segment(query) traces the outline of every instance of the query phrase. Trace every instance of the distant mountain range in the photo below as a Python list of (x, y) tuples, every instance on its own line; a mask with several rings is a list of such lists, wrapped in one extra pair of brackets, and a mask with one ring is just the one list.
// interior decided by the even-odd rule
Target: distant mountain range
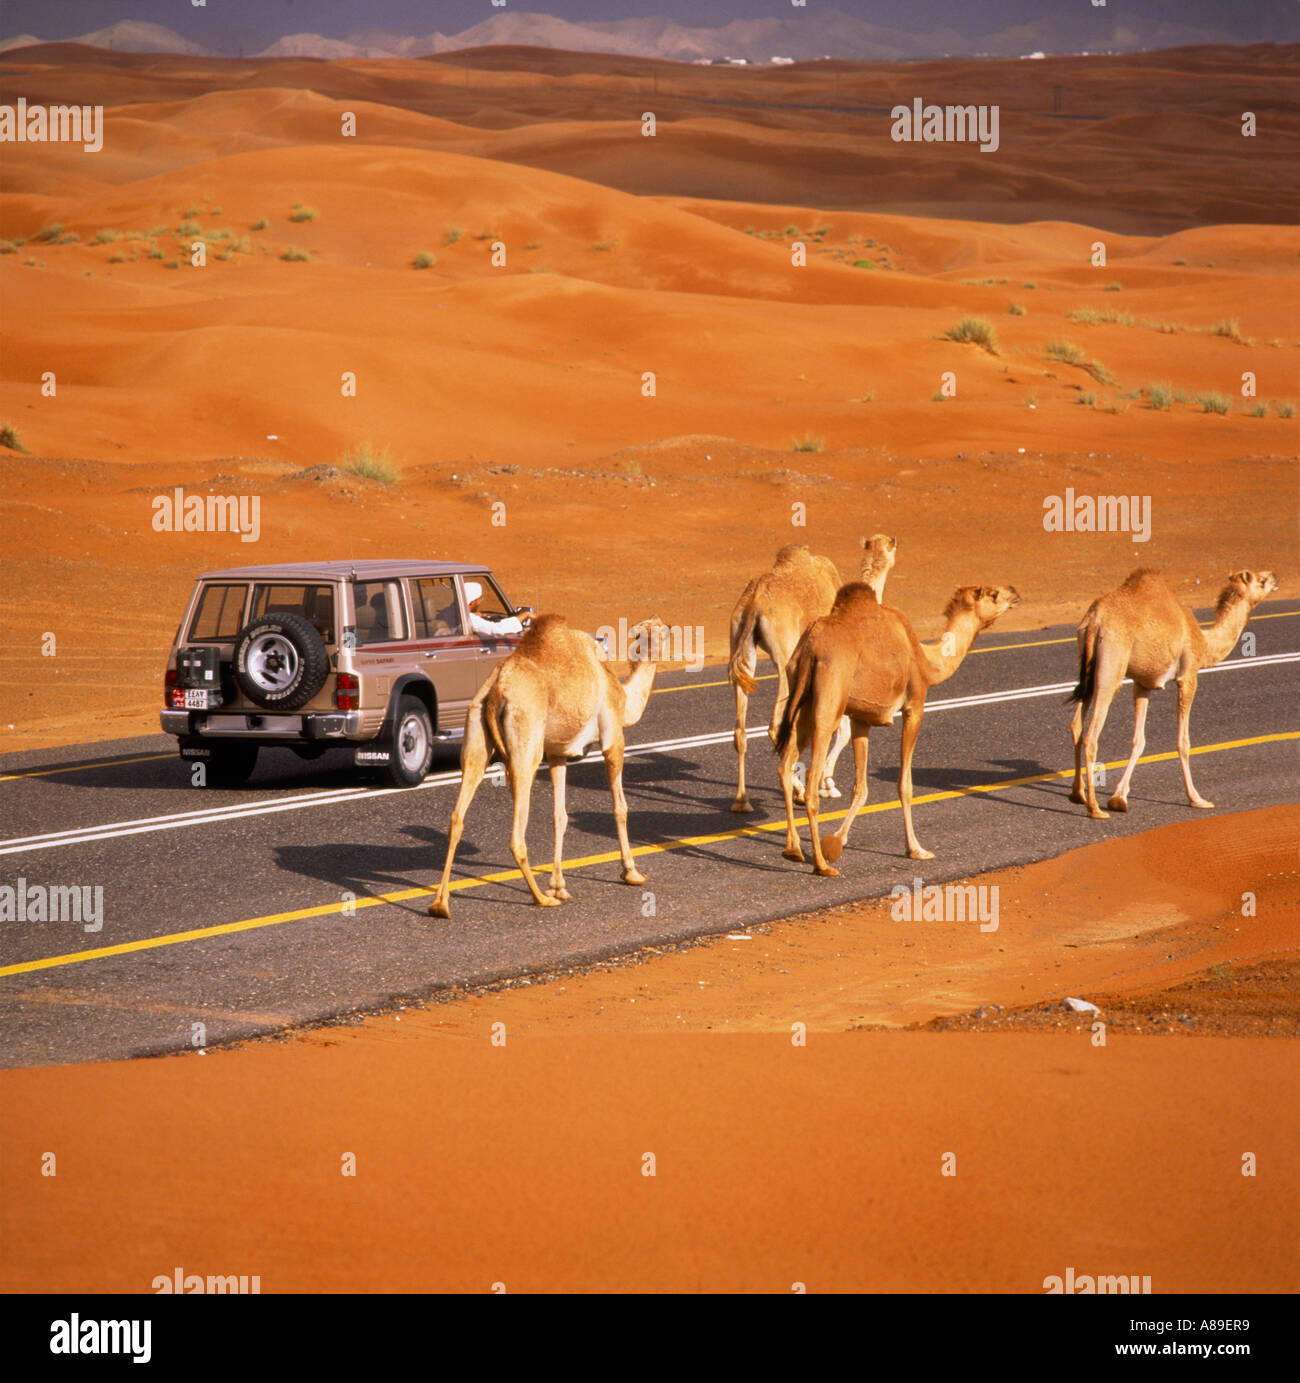
[[(835, 11), (817, 10), (781, 17), (736, 20), (716, 28), (692, 28), (666, 18), (571, 22), (544, 14), (498, 13), (459, 33), (412, 36), (383, 31), (359, 32), (341, 40), (306, 32), (284, 36), (260, 52), (244, 56), (316, 59), (418, 57), (492, 45), (518, 45), (689, 62), (730, 58), (760, 63), (783, 57), (801, 61), (831, 57), (865, 62), (948, 56), (1018, 56), (1036, 53), (1132, 52), (1187, 45), (1300, 40), (1300, 8), (1287, 0), (1263, 0), (1252, 8), (1252, 31), (1246, 35), (1230, 6), (1225, 9), (1221, 29), (1123, 16), (1107, 7), (1079, 6), (1073, 13), (1055, 15), (974, 37), (949, 29), (916, 33), (881, 27)], [(123, 51), (204, 55), (212, 52), (158, 24), (125, 20), (68, 41)], [(30, 34), (0, 41), (0, 51), (43, 42)]]

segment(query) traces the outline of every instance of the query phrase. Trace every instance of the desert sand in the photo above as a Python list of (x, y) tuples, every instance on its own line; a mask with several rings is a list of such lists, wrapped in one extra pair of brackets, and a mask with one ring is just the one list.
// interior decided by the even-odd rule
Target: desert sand
[[(51, 45), (0, 57), (0, 100), (104, 102), (104, 151), (8, 145), (0, 169), (0, 420), (17, 434), (1, 456), (4, 573), (0, 723), (5, 751), (156, 732), (165, 654), (195, 573), (211, 566), (343, 556), (455, 557), (490, 562), (512, 597), (593, 625), (646, 614), (703, 627), (710, 656), (725, 654), (729, 610), (748, 578), (785, 542), (806, 541), (850, 570), (858, 535), (884, 529), (901, 543), (890, 594), (928, 637), (954, 584), (1009, 581), (1026, 597), (1004, 629), (1070, 620), (1136, 565), (1164, 565), (1190, 603), (1207, 606), (1230, 567), (1273, 566), (1285, 598), (1300, 594), (1295, 423), (1300, 122), (1286, 100), (1296, 49), (1209, 50), (1126, 59), (727, 72), (530, 51), (389, 64), (148, 58)], [(0, 1143), (6, 1183), (37, 1182), (6, 1202), (4, 1290), (141, 1290), (172, 1268), (261, 1273), (265, 1290), (791, 1290), (1033, 1291), (1063, 1269), (1151, 1273), (1158, 1291), (1295, 1290), (1297, 1189), (1294, 1043), (1262, 1036), (1124, 1034), (1097, 1051), (1085, 1031), (904, 1032), (987, 1004), (1026, 1010), (1078, 990), (1132, 995), (1295, 954), (1294, 812), (1257, 813), (1244, 849), (1238, 819), (1221, 814), (995, 879), (1024, 911), (998, 940), (941, 930), (907, 940), (876, 903), (630, 964), (236, 1050), (155, 1062), (0, 1073), (8, 1119)], [(929, 96), (1004, 103), (1002, 153), (890, 143), (888, 106)], [(1152, 497), (1152, 537), (1045, 533), (1042, 501), (1068, 488)], [(259, 498), (261, 538), (153, 532), (151, 499), (174, 488)], [(92, 728), (69, 690), (101, 666), (108, 641), (121, 676)], [(1258, 877), (1276, 878), (1283, 906), (1247, 929), (1230, 920), (1234, 895)], [(391, 486), (339, 468), (363, 444), (388, 452), (399, 478)], [(989, 348), (945, 336), (967, 316), (990, 323)], [(35, 1176), (45, 1149), (59, 1148), (59, 1177)], [(1241, 110), (1258, 111), (1260, 136), (1242, 139)]]

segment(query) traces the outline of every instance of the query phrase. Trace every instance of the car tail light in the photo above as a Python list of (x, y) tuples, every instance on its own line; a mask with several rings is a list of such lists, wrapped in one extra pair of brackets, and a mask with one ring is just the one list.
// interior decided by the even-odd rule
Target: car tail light
[(359, 679), (355, 675), (347, 673), (340, 673), (337, 677), (335, 696), (337, 708), (341, 710), (359, 710)]
[(184, 703), (183, 693), (177, 687), (178, 677), (177, 670), (168, 668), (165, 673), (164, 684), (164, 705), (169, 708), (174, 708), (178, 705), (183, 707)]

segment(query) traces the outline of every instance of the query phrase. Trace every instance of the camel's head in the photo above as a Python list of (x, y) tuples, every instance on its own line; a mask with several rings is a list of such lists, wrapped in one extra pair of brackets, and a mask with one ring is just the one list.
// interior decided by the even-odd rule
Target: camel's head
[(1246, 568), (1229, 574), (1228, 584), (1220, 599), (1220, 603), (1230, 594), (1238, 598), (1244, 598), (1252, 608), (1277, 589), (1278, 581), (1274, 572), (1267, 570), (1252, 571)]
[(946, 613), (948, 617), (965, 610), (974, 614), (982, 628), (987, 627), (1009, 609), (1019, 603), (1021, 597), (1013, 586), (965, 586), (958, 588), (949, 604)]
[(669, 650), (665, 636), (669, 628), (656, 616), (652, 616), (627, 629), (627, 652), (628, 662), (634, 665), (648, 661), (657, 663), (665, 658)]
[(896, 559), (897, 539), (892, 536), (878, 533), (861, 539), (861, 545), (864, 551), (860, 569), (861, 579), (869, 583), (888, 574), (892, 569)]
[(802, 561), (808, 561), (811, 556), (810, 549), (804, 544), (789, 544), (780, 549), (776, 555), (774, 564), (779, 566)]

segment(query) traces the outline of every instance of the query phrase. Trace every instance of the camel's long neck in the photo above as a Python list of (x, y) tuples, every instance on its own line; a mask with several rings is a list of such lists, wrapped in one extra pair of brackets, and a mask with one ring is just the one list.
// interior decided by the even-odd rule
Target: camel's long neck
[(1232, 651), (1250, 616), (1252, 608), (1249, 601), (1239, 596), (1222, 609), (1211, 627), (1201, 631), (1203, 649), (1197, 665), (1204, 667), (1219, 663)]
[(632, 673), (622, 685), (625, 693), (625, 702), (622, 724), (626, 727), (634, 725), (640, 720), (648, 700), (657, 671), (657, 662), (647, 660), (636, 665)]
[(950, 678), (961, 664), (980, 629), (980, 623), (971, 612), (964, 610), (951, 615), (946, 631), (939, 642), (921, 645), (928, 666), (922, 669), (928, 685), (934, 685)]
[(860, 580), (872, 590), (879, 603), (883, 604), (884, 591), (890, 568), (877, 569), (876, 564), (865, 558), (860, 567)]

